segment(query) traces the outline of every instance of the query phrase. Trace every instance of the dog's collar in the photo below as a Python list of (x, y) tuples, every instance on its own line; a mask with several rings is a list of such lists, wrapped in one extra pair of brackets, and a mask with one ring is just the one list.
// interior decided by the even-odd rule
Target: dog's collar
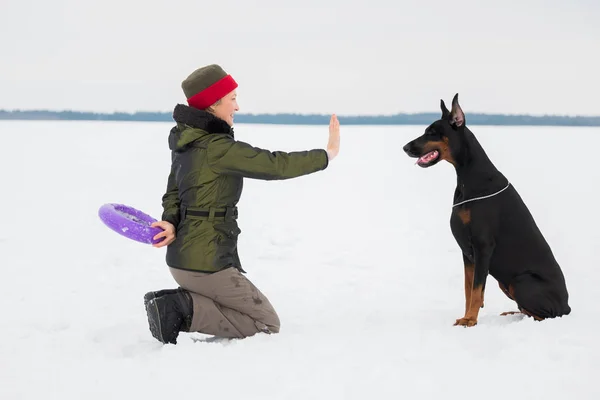
[(489, 195), (477, 197), (476, 198), (470, 199), (454, 204), (452, 207), (455, 207), (463, 204), (466, 203), (478, 200), (480, 200), (488, 198), (495, 196), (499, 194), (505, 190), (510, 186), (510, 182), (508, 182), (506, 186), (507, 187), (505, 187), (497, 192)]

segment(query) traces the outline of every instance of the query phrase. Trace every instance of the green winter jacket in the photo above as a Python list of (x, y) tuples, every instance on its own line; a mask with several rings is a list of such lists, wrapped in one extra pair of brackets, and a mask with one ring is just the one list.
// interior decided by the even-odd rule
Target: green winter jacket
[(173, 117), (177, 125), (173, 127), (169, 135), (172, 163), (165, 194), (162, 199), (163, 210), (162, 219), (173, 224), (176, 229), (176, 238), (167, 248), (166, 260), (168, 267), (205, 272), (214, 272), (232, 266), (243, 271), (238, 253), (237, 244), (240, 231), (237, 221), (237, 204), (241, 196), (244, 177), (265, 180), (279, 180), (293, 178), (313, 173), (325, 169), (329, 163), (326, 151), (322, 149), (289, 153), (264, 150), (234, 139), (233, 130), (226, 122), (205, 111), (179, 104), (174, 108)]

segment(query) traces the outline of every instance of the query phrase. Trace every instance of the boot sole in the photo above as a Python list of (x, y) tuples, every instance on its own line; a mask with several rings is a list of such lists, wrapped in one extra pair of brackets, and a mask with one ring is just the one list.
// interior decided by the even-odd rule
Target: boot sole
[(160, 321), (160, 317), (157, 305), (155, 299), (151, 299), (146, 305), (146, 309), (148, 318), (149, 328), (151, 333), (153, 337), (165, 345), (166, 343), (163, 338), (162, 333)]

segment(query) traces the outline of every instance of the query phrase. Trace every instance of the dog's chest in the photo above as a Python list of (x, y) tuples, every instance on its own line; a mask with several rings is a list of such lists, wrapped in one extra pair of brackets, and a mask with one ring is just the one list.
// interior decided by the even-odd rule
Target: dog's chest
[(455, 208), (451, 214), (450, 223), (452, 233), (463, 253), (468, 257), (472, 257), (473, 252), (472, 247), (472, 223), (471, 210), (468, 208)]

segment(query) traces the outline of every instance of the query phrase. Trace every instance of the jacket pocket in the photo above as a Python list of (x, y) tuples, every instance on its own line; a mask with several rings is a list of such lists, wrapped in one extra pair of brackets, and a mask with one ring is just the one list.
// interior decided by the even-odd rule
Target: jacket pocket
[(219, 268), (229, 266), (239, 266), (239, 259), (237, 253), (237, 245), (238, 237), (241, 232), (236, 222), (222, 222), (224, 223), (214, 224), (214, 228), (217, 234), (216, 243), (217, 248), (215, 256), (216, 258), (215, 263)]

